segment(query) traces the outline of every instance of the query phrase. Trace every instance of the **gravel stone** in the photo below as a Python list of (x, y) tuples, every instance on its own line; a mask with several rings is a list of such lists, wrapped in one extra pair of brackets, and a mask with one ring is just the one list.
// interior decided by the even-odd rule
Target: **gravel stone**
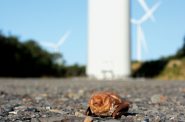
[(86, 118), (85, 116), (84, 122), (93, 122), (93, 118), (89, 116), (87, 116)]

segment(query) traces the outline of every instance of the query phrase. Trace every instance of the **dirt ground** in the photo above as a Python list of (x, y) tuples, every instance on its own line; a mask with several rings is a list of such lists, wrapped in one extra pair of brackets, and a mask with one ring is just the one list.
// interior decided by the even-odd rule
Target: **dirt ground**
[(20, 121), (27, 122), (31, 121), (34, 122), (83, 122), (86, 117), (83, 113), (84, 113), (87, 108), (87, 104), (88, 100), (93, 92), (100, 91), (109, 91), (118, 93), (121, 97), (128, 100), (132, 102), (131, 106), (127, 114), (128, 115), (122, 115), (121, 118), (115, 119), (108, 117), (100, 118), (102, 117), (92, 117), (91, 119), (95, 122), (99, 122), (103, 121), (114, 122), (185, 122), (185, 81), (159, 81), (144, 79), (139, 79), (135, 80), (131, 79), (126, 80), (106, 81), (100, 81), (84, 79), (77, 78), (65, 79), (48, 79), (44, 78), (40, 79), (30, 79), (32, 78), (24, 79), (6, 79), (0, 78), (0, 122), (7, 122), (11, 121), (22, 122)]

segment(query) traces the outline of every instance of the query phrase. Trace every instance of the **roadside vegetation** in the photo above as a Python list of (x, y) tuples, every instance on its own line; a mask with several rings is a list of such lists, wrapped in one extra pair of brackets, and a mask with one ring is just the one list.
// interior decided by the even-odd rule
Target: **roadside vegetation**
[[(6, 36), (0, 32), (0, 77), (61, 77), (65, 78), (74, 77), (85, 77), (85, 66), (83, 66), (76, 64), (68, 66), (65, 63), (65, 59), (63, 59), (62, 54), (56, 53), (51, 53), (45, 50), (37, 44), (35, 40), (20, 41), (18, 37), (10, 35), (11, 36)], [(183, 45), (177, 51), (174, 55), (163, 57), (157, 60), (145, 61), (146, 62), (132, 61), (132, 77), (137, 78), (154, 78), (164, 80), (185, 80), (185, 38)], [(58, 61), (64, 62), (62, 63)]]
[(136, 61), (132, 62), (132, 76), (139, 78), (137, 77), (155, 78), (163, 80), (185, 80), (185, 40), (184, 38), (184, 42), (181, 48), (177, 50), (177, 52), (173, 55), (167, 57), (163, 57), (157, 60), (148, 61), (144, 62), (140, 62)]
[(85, 74), (85, 66), (81, 66), (77, 64), (71, 65), (72, 66), (67, 66), (63, 63), (58, 63), (59, 59), (64, 61), (63, 57), (62, 59), (62, 54), (55, 53), (51, 53), (43, 49), (37, 44), (35, 40), (29, 40), (22, 42), (20, 41), (18, 37), (14, 36), (5, 36), (4, 34), (0, 33), (0, 76), (3, 77), (65, 77), (84, 76)]

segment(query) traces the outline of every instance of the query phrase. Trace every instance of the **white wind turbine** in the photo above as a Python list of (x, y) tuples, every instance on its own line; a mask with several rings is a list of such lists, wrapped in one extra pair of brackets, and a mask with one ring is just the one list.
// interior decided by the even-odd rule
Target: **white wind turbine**
[[(62, 45), (66, 40), (70, 34), (70, 33), (68, 30), (60, 39), (59, 41), (55, 43), (48, 42), (44, 42), (40, 43), (43, 44), (43, 45), (54, 49), (56, 53), (59, 53), (60, 55), (60, 48)], [(62, 59), (61, 58), (57, 60), (57, 63), (60, 63), (58, 64), (62, 63)]]
[[(152, 15), (159, 6), (160, 4), (160, 2), (157, 3), (150, 9), (149, 10), (147, 6), (145, 6), (146, 11), (147, 11), (144, 16), (143, 16), (138, 20), (131, 19), (131, 22), (136, 25), (137, 37), (136, 35), (137, 41), (137, 60), (140, 61), (141, 61), (141, 49), (142, 45), (144, 46), (144, 50), (146, 51), (148, 50), (147, 47), (145, 38), (143, 30), (141, 26), (142, 24), (150, 18), (152, 19), (152, 17), (154, 18)], [(139, 0), (141, 1), (143, 0)]]
[(55, 43), (47, 42), (43, 42), (43, 46), (44, 45), (48, 47), (52, 48), (56, 51), (54, 52), (60, 53), (60, 48), (62, 44), (63, 44), (70, 34), (70, 33), (68, 30), (60, 39), (59, 41)]

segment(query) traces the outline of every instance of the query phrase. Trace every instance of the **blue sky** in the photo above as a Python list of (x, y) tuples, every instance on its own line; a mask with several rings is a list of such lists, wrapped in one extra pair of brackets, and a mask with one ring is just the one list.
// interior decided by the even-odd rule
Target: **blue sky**
[[(72, 64), (76, 63), (81, 64), (86, 64), (87, 58), (87, 23), (87, 15), (88, 17), (87, 8), (87, 0), (53, 0), (55, 1), (47, 0), (32, 0), (28, 1), (22, 0), (0, 0), (0, 29), (3, 33), (15, 35), (19, 37), (21, 41), (25, 41), (29, 39), (32, 39), (38, 42), (57, 42), (66, 31), (70, 31), (72, 33), (70, 35), (61, 47), (61, 51), (64, 56), (64, 58), (67, 62), (67, 64)], [(161, 6), (158, 9), (154, 14), (157, 22), (148, 21), (143, 24), (143, 28), (145, 36), (149, 50), (148, 53), (142, 51), (142, 59), (145, 60), (157, 59), (163, 56), (174, 54), (177, 49), (180, 48), (183, 43), (183, 39), (185, 35), (185, 0), (146, 0), (147, 4), (151, 7), (158, 1), (162, 2)], [(138, 19), (144, 14), (143, 10), (136, 0), (131, 0), (131, 17), (137, 19)], [(132, 59), (136, 59), (136, 30), (135, 26), (132, 26)], [(55, 51), (50, 48), (42, 46), (49, 51)]]

